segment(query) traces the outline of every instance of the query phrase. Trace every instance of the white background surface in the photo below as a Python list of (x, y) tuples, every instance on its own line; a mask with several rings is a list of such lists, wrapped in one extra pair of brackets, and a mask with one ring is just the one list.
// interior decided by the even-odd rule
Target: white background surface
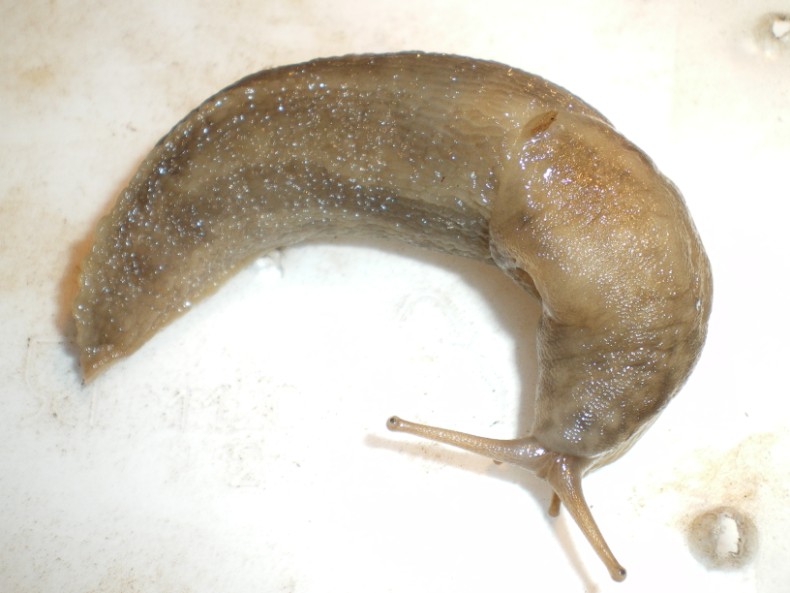
[[(755, 0), (550, 2), (489, 0), (482, 2), (312, 0), (275, 2), (3, 0), (0, 10), (0, 324), (0, 590), (7, 592), (307, 592), (738, 591), (787, 591), (790, 472), (787, 291), (790, 175), (790, 40), (767, 14), (790, 10), (788, 2)], [(556, 521), (547, 517), (548, 487), (515, 469), (385, 430), (390, 414), (498, 437), (511, 437), (529, 428), (537, 307), (493, 268), (396, 246), (335, 244), (298, 247), (258, 262), (131, 357), (84, 387), (77, 371), (69, 314), (77, 265), (89, 245), (91, 232), (155, 141), (202, 99), (249, 72), (320, 56), (406, 49), (444, 51), (497, 60), (543, 75), (585, 98), (647, 152), (683, 191), (713, 263), (716, 294), (708, 344), (694, 376), (663, 416), (626, 457), (586, 479), (586, 495), (608, 541), (630, 575), (624, 584), (613, 583), (565, 512)], [(695, 516), (724, 504), (752, 519), (759, 542), (753, 560), (738, 570), (708, 571), (691, 554), (686, 534)]]

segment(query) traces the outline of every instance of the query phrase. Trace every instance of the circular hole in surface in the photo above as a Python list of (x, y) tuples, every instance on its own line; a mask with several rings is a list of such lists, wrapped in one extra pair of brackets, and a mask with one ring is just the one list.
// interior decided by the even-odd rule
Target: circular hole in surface
[(771, 32), (776, 39), (786, 41), (790, 41), (790, 15), (774, 14), (770, 22), (771, 28)]
[(757, 540), (756, 528), (750, 517), (731, 507), (717, 507), (698, 514), (692, 521), (688, 530), (688, 539), (690, 550), (697, 560), (709, 569), (735, 569), (743, 567), (752, 559), (756, 548)]

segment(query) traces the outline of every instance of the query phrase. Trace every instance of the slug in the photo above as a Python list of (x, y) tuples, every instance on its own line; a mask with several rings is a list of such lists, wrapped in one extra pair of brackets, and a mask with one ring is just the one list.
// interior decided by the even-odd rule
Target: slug
[(616, 581), (627, 574), (606, 543), (584, 499), (580, 480), (586, 473), (620, 457), (648, 427), (688, 377), (703, 347), (711, 304), (712, 282), (708, 259), (679, 192), (646, 155), (617, 132), (600, 113), (569, 92), (541, 78), (501, 64), (448, 55), (403, 53), (323, 59), (254, 73), (213, 96), (180, 121), (152, 150), (110, 213), (98, 224), (94, 243), (82, 266), (74, 312), (80, 361), (85, 380), (140, 347), (153, 333), (208, 295), (239, 268), (268, 251), (313, 239), (343, 236), (381, 236), (495, 264), (542, 304), (537, 339), (539, 373), (532, 433), (514, 440), (494, 440), (391, 418), (388, 428), (432, 439), (524, 467), (547, 481), (553, 491), (549, 512), (555, 516), (563, 503)]

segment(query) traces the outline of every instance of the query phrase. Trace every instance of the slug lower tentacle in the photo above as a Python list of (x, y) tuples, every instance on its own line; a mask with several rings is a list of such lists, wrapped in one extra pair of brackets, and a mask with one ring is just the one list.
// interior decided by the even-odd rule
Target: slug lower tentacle
[(499, 64), (454, 56), (408, 53), (326, 59), (257, 73), (219, 92), (183, 119), (152, 150), (110, 214), (99, 223), (93, 248), (84, 261), (74, 311), (81, 365), (86, 379), (140, 347), (154, 332), (212, 292), (234, 271), (265, 252), (311, 239), (352, 235), (386, 237), (494, 263), (543, 304), (538, 333), (539, 374), (534, 426), (529, 436), (513, 441), (494, 441), (391, 419), (389, 426), (524, 466), (546, 479), (558, 498), (563, 502), (617, 581), (626, 575), (596, 527), (581, 491), (581, 475), (620, 456), (651, 423), (688, 377), (704, 343), (711, 300), (711, 275), (706, 255), (679, 193), (642, 152), (616, 132), (602, 115), (568, 92), (540, 78)]

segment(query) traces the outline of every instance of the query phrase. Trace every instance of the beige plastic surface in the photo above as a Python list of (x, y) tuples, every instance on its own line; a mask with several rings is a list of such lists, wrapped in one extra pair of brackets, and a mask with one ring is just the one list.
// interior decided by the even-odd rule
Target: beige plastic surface
[[(786, 410), (789, 321), (786, 311), (790, 142), (790, 18), (767, 1), (568, 2), (501, 1), (294, 2), (48, 2), (39, 0), (0, 7), (0, 163), (0, 328), (0, 590), (11, 592), (387, 592), (660, 591), (781, 592), (789, 581), (787, 496), (790, 479), (790, 423)], [(150, 147), (191, 108), (226, 84), (258, 69), (330, 55), (407, 49), (453, 52), (509, 63), (563, 85), (600, 110), (681, 188), (712, 261), (716, 291), (708, 343), (692, 379), (651, 430), (625, 457), (586, 480), (586, 495), (611, 546), (630, 573), (624, 584), (613, 583), (566, 514), (548, 518), (549, 489), (516, 468), (387, 432), (385, 421), (391, 414), (507, 439), (531, 423), (531, 403), (519, 395), (533, 390), (535, 306), (494, 267), (385, 244), (338, 243), (298, 247), (255, 262), (218, 293), (86, 388), (78, 375), (69, 313), (77, 268), (98, 218), (108, 210)]]

